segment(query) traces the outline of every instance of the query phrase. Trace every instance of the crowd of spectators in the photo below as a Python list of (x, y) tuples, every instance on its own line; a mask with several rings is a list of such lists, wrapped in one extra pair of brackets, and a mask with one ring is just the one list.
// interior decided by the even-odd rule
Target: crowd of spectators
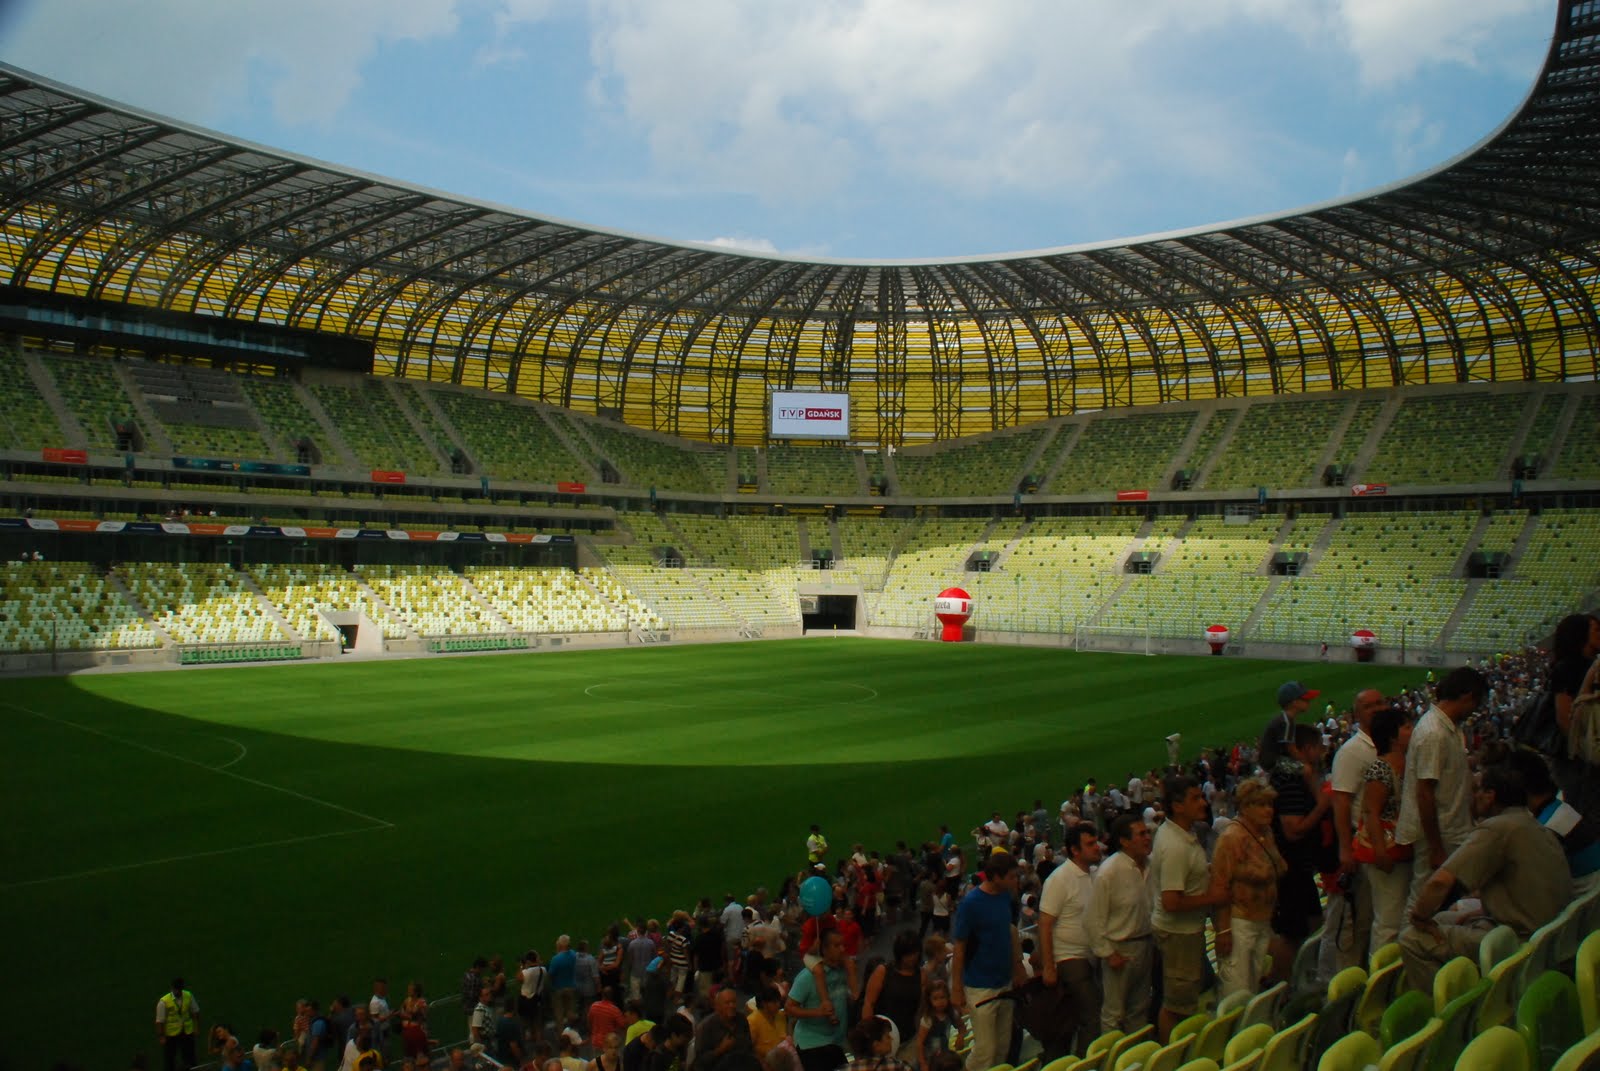
[[(1085, 784), (1052, 809), (1040, 798), (1009, 821), (997, 810), (963, 837), (944, 827), (922, 844), (834, 852), (818, 825), (795, 847), (805, 863), (771, 895), (765, 887), (656, 918), (622, 918), (595, 943), (558, 936), (549, 956), (477, 957), (461, 975), (458, 1010), (434, 1008), (414, 981), (395, 1007), (381, 978), (367, 1001), (298, 1002), (288, 1035), (263, 1030), (252, 1049), (222, 1026), (211, 1030), (211, 1051), (225, 1066), (270, 1071), (358, 1071), (397, 1060), (420, 1069), (445, 1039), (451, 1066), (570, 1071), (949, 1071), (980, 1071), (1018, 1057), (1025, 1032), (1051, 1057), (1082, 1052), (1099, 1033), (1157, 1023), (1162, 1040), (1214, 983), (1223, 997), (1285, 978), (1301, 944), (1319, 928), (1322, 978), (1397, 939), (1412, 983), (1425, 991), (1444, 960), (1473, 950), (1491, 926), (1507, 923), (1525, 937), (1596, 880), (1600, 851), (1587, 801), (1596, 772), (1515, 745), (1543, 697), (1555, 694), (1553, 716), (1567, 719), (1600, 647), (1600, 622), (1580, 614), (1563, 622), (1552, 657), (1532, 650), (1453, 669), (1394, 696), (1363, 688), (1345, 709), (1298, 681), (1285, 682), (1260, 740), (1203, 750), (1192, 762)], [(804, 886), (821, 878), (832, 888), (827, 910), (807, 912)]]

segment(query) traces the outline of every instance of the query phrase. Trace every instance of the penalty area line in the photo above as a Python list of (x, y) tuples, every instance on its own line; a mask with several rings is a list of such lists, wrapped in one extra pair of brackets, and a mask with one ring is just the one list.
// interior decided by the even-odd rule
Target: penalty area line
[(0, 884), (0, 891), (8, 891), (164, 865), (217, 857), (263, 849), (277, 848), (320, 840), (378, 831), (379, 827), (370, 827), (306, 835), (259, 842), (193, 853), (94, 868), (63, 874)]
[(6, 708), (24, 713), (45, 721), (65, 726), (121, 744), (248, 784), (273, 791), (358, 818), (371, 824), (374, 829), (395, 828), (393, 823), (339, 804), (303, 793), (296, 790), (234, 772), (228, 769), (232, 762), (220, 767), (214, 767), (179, 754), (112, 734), (93, 727), (36, 711), (13, 703), (3, 703)]

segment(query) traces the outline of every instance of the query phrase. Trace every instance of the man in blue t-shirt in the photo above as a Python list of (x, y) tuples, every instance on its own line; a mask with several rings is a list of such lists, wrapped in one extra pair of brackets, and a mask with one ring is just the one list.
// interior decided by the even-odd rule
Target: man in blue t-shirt
[(552, 957), (548, 966), (548, 981), (551, 990), (555, 1024), (558, 1032), (577, 1021), (577, 955), (571, 948), (571, 938), (564, 934), (557, 938), (556, 952)]
[(819, 989), (813, 970), (800, 970), (792, 984), (785, 1007), (786, 1014), (793, 1027), (793, 1039), (803, 1071), (833, 1071), (844, 1063), (848, 1007), (852, 997), (842, 934), (836, 928), (823, 931), (820, 941), (820, 960), (826, 993)]
[(1013, 856), (1003, 851), (995, 851), (984, 860), (982, 882), (963, 897), (956, 911), (953, 933), (955, 944), (951, 973), (951, 1004), (957, 1009), (970, 1011), (974, 1039), (965, 1065), (971, 1071), (984, 1071), (1005, 1061), (1010, 1042), (1014, 1003), (1000, 995), (1026, 981), (1015, 924), (1016, 898), (1019, 876)]

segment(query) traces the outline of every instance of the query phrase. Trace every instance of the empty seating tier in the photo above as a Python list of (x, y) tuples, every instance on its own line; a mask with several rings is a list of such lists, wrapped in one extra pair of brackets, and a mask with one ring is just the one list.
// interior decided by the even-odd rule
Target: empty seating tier
[(109, 585), (105, 577), (92, 564), (69, 562), (7, 562), (0, 570), (0, 651), (35, 652), (152, 648), (162, 646), (159, 636), (126, 600)]
[(505, 479), (550, 484), (569, 481), (586, 482), (592, 479), (590, 467), (575, 458), (536, 414), (527, 407), (510, 402), (450, 390), (436, 392), (434, 397), (452, 424), (461, 435), (468, 450), (483, 473)]
[(975, 441), (903, 451), (895, 458), (901, 495), (928, 497), (958, 497), (1010, 495), (1017, 490), (1024, 463), (1046, 433), (1048, 429), (1034, 428)]
[(1508, 451), (1528, 401), (1526, 394), (1484, 393), (1406, 398), (1388, 427), (1369, 466), (1358, 476), (1366, 482), (1433, 485), (1492, 481), (1507, 475)]
[(1257, 402), (1244, 412), (1240, 425), (1203, 483), (1209, 489), (1249, 487), (1294, 488), (1317, 486), (1322, 475), (1316, 469), (1318, 459), (1350, 402), (1342, 400), (1302, 402)]
[(241, 576), (230, 565), (194, 563), (178, 566), (161, 563), (127, 563), (117, 567), (125, 584), (155, 620), (178, 644), (207, 645), (281, 642), (289, 640)]
[(767, 450), (767, 473), (769, 489), (773, 494), (814, 496), (857, 495), (861, 493), (855, 461), (856, 451), (835, 447), (805, 447), (786, 445), (774, 445)]
[(1043, 490), (1056, 494), (1079, 494), (1097, 491), (1157, 488), (1198, 415), (1194, 412), (1173, 412), (1116, 417), (1104, 413), (1088, 425)]

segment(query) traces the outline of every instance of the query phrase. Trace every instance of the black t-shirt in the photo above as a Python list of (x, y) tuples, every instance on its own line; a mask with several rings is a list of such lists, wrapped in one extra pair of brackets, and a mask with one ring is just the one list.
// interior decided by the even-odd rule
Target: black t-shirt
[(1282, 817), (1302, 817), (1315, 811), (1316, 800), (1306, 782), (1301, 764), (1295, 760), (1284, 758), (1271, 768), (1270, 779), (1272, 786), (1279, 793), (1275, 802), (1274, 830), (1281, 853), (1292, 870), (1314, 872), (1318, 837), (1314, 830), (1298, 840), (1291, 840), (1284, 834)]

